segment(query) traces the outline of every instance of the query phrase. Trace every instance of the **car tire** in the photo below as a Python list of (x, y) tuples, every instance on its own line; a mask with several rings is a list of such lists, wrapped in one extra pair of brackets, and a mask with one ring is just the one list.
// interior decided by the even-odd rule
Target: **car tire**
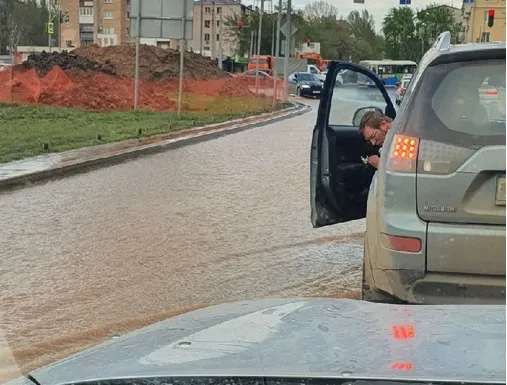
[(368, 244), (366, 239), (366, 235), (365, 233), (364, 249), (363, 256), (362, 279), (361, 295), (361, 299), (365, 301), (381, 303), (400, 303), (397, 301), (390, 295), (376, 288), (373, 281), (373, 275), (371, 269), (371, 263), (370, 261)]

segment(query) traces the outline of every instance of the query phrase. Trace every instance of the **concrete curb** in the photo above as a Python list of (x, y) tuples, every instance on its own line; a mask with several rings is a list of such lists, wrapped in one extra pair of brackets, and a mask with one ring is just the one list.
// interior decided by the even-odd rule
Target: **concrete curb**
[[(47, 166), (36, 170), (21, 172), (11, 177), (0, 177), (0, 192), (28, 186), (34, 183), (40, 183), (120, 163), (143, 156), (156, 154), (165, 151), (214, 139), (228, 135), (274, 123), (306, 113), (312, 108), (308, 105), (297, 102), (291, 102), (292, 106), (283, 110), (206, 126), (149, 137), (129, 140), (53, 154), (57, 161)], [(20, 164), (31, 160), (24, 160), (3, 165), (11, 165)], [(31, 159), (43, 158), (48, 156), (42, 156)], [(86, 152), (92, 153), (86, 156)]]

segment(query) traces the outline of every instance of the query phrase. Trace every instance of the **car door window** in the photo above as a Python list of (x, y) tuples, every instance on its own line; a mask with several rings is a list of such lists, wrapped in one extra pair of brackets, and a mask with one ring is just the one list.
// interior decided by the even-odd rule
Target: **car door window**
[[(348, 81), (343, 87), (335, 88), (331, 102), (329, 121), (329, 125), (336, 126), (354, 126), (353, 119), (355, 112), (359, 109), (369, 107), (379, 108), (382, 112), (386, 111), (387, 104), (381, 91), (378, 87), (374, 87), (365, 85), (365, 75), (358, 73), (357, 76), (349, 77), (356, 81), (354, 82)], [(386, 89), (392, 101), (396, 99), (396, 88)]]

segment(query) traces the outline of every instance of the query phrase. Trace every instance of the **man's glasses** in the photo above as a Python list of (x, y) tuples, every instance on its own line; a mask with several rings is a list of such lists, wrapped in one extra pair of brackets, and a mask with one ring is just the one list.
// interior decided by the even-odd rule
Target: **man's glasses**
[(379, 129), (374, 129), (374, 130), (371, 135), (369, 135), (366, 139), (367, 142), (371, 142), (372, 140), (376, 138), (378, 130)]

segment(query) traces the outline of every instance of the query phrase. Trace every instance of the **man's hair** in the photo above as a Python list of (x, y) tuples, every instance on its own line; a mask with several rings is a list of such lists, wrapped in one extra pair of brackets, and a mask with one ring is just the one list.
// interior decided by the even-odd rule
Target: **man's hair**
[(376, 129), (380, 129), (381, 124), (385, 122), (389, 123), (393, 120), (389, 117), (380, 112), (376, 111), (369, 111), (364, 114), (359, 125), (359, 131), (363, 131), (366, 126), (372, 127), (372, 128)]

